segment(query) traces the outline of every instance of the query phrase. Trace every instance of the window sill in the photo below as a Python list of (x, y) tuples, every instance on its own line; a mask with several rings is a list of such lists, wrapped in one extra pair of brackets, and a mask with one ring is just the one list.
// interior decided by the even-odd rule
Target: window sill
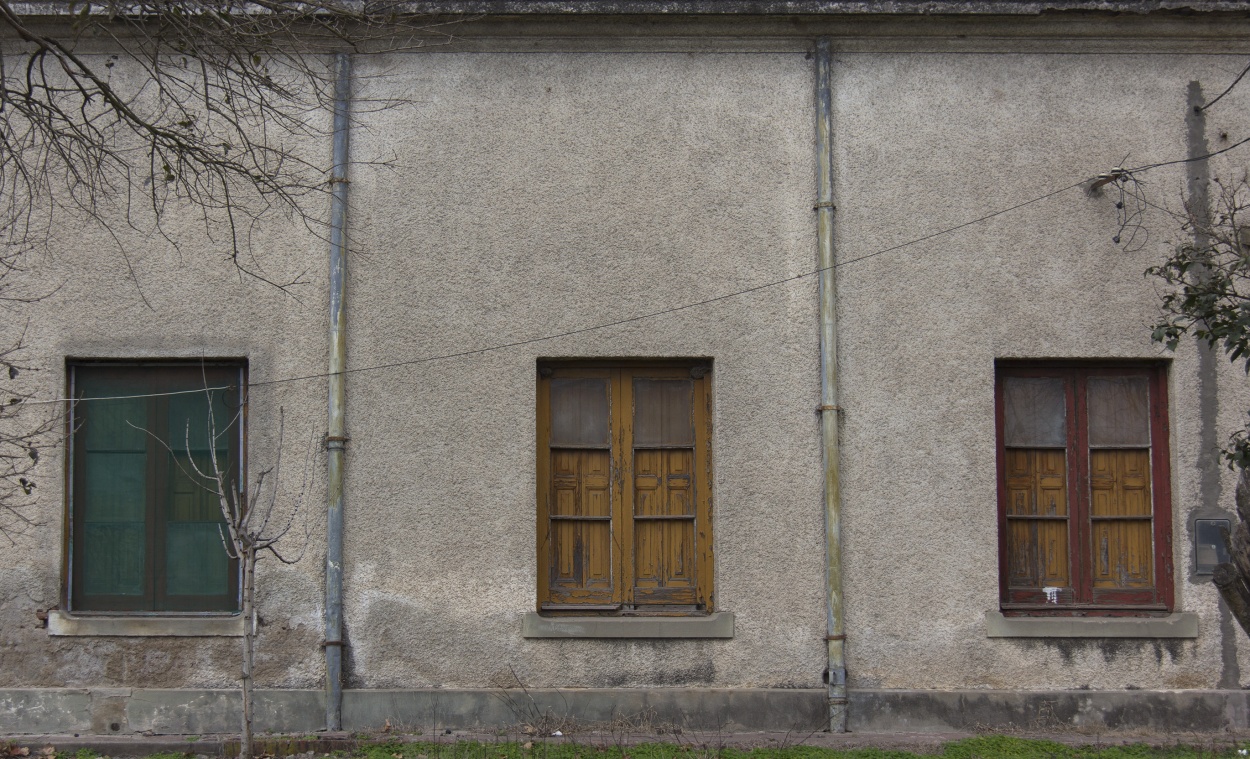
[(991, 638), (1170, 638), (1189, 639), (1198, 637), (1198, 616), (1194, 613), (1179, 612), (1157, 617), (1054, 617), (1032, 616), (1006, 617), (999, 611), (986, 611), (986, 637)]
[(645, 616), (617, 617), (568, 616), (552, 617), (543, 616), (535, 612), (528, 612), (523, 619), (522, 634), (523, 638), (690, 638), (729, 639), (734, 637), (734, 616), (729, 611), (694, 617), (649, 617)]
[(244, 620), (240, 614), (215, 616), (154, 616), (128, 615), (98, 616), (74, 616), (62, 610), (53, 610), (48, 613), (47, 628), (50, 636), (172, 637), (241, 637), (244, 633)]

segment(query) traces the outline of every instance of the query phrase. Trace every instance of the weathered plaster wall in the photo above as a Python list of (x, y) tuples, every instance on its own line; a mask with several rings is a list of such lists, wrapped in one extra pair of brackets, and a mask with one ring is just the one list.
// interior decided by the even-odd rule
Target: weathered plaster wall
[[(1221, 678), (1221, 625), (1210, 584), (1187, 582), (1192, 553), (1187, 516), (1199, 503), (1199, 475), (1194, 466), (1203, 422), (1198, 403), (1196, 350), (1188, 344), (1176, 353), (1170, 372), (1177, 608), (1202, 618), (1197, 640), (986, 640), (983, 612), (997, 607), (998, 588), (993, 392), (994, 358), (1156, 358), (1164, 355), (1148, 338), (1158, 301), (1154, 284), (1141, 273), (1182, 236), (1177, 222), (1150, 207), (1139, 231), (1140, 250), (1126, 251), (1111, 240), (1117, 229), (1112, 193), (1090, 198), (1080, 187), (951, 234), (839, 268), (845, 417), (846, 563), (851, 682), (861, 687), (1036, 688), (1215, 687)], [(1191, 80), (1226, 83), (1234, 63), (1219, 57), (1128, 55), (854, 55), (842, 55), (836, 85), (839, 150), (839, 254), (844, 261), (1043, 196), (1122, 163), (1129, 166), (1187, 158), (1187, 87)], [(1141, 176), (1149, 202), (1180, 211), (1186, 188), (1183, 168), (1170, 166)], [(1244, 380), (1221, 367), (1220, 437), (1233, 427), (1225, 407), (1246, 396)], [(1235, 100), (1221, 117), (1244, 122), (1245, 106)]]
[[(659, 317), (537, 342), (525, 341), (625, 319), (814, 270), (813, 67), (801, 38), (754, 41), (737, 25), (732, 40), (511, 39), (470, 52), (411, 54), (357, 60), (363, 102), (399, 99), (393, 108), (358, 107), (354, 122), (347, 322), (352, 369), (409, 362), (349, 376), (345, 610), (347, 681), (352, 688), (681, 686), (819, 688), (825, 663), (815, 290), (811, 277)], [(1200, 615), (1197, 640), (987, 640), (984, 617), (998, 599), (992, 390), (995, 358), (1160, 357), (1147, 331), (1158, 300), (1143, 272), (1175, 238), (1175, 224), (1151, 211), (1148, 242), (1134, 253), (1114, 246), (1115, 198), (1074, 189), (942, 237), (851, 264), (850, 260), (1038, 197), (1110, 168), (1186, 157), (1186, 90), (1191, 80), (1217, 92), (1242, 66), (1236, 57), (1144, 52), (1152, 43), (990, 40), (983, 45), (903, 38), (839, 40), (835, 98), (843, 427), (848, 664), (852, 688), (1025, 689), (1212, 688), (1250, 669), (1250, 646), (1221, 620), (1213, 590), (1189, 579), (1189, 515), (1205, 496), (1193, 454), (1214, 423), (1220, 439), (1244, 418), (1245, 378), (1218, 360), (1215, 417), (1199, 408), (1197, 351), (1183, 346), (1170, 370), (1177, 609)], [(733, 640), (524, 640), (521, 617), (534, 608), (536, 572), (534, 509), (535, 365), (540, 357), (658, 357), (712, 357), (717, 607), (737, 615)], [(36, 263), (31, 286), (66, 284), (30, 311), (31, 389), (46, 398), (62, 393), (64, 357), (247, 356), (253, 383), (325, 370), (325, 242), (279, 221), (257, 237), (267, 265), (309, 273), (297, 301), (236, 275), (203, 240), (178, 253), (157, 237), (124, 239), (147, 308), (110, 240), (89, 230), (64, 230), (56, 255)], [(40, 465), (40, 528), (0, 559), (0, 686), (226, 687), (235, 679), (237, 641), (49, 638), (33, 615), (59, 597), (63, 457), (53, 449)], [(291, 569), (268, 565), (260, 578), (260, 683), (270, 688), (319, 686), (323, 490), (315, 477), (304, 519), (313, 535), (305, 560)], [(277, 407), (287, 409), (288, 461), (301, 461), (307, 439), (324, 431), (324, 380), (255, 387), (249, 452), (254, 469), (272, 457)], [(1150, 201), (1178, 209), (1187, 187), (1182, 167), (1145, 174)], [(1211, 147), (1243, 124), (1248, 100), (1237, 94), (1208, 118)], [(1232, 494), (1228, 474), (1207, 472), (1207, 493)], [(1240, 171), (1232, 158), (1212, 170)]]
[[(518, 678), (528, 686), (820, 686), (823, 597), (815, 375), (817, 355), (811, 279), (745, 297), (631, 324), (496, 351), (359, 375), (351, 380), (346, 586), (351, 682), (354, 686), (485, 686)], [(365, 98), (406, 97), (412, 104), (365, 118), (353, 148), (358, 159), (396, 155), (394, 168), (362, 169), (353, 177), (354, 242), (367, 252), (351, 268), (349, 327), (353, 366), (469, 351), (627, 318), (800, 273), (812, 268), (812, 74), (802, 55), (451, 54), (389, 58), (363, 68)], [(714, 531), (718, 607), (737, 615), (733, 640), (683, 641), (524, 640), (521, 615), (535, 609), (536, 567), (534, 503), (536, 361), (538, 357), (656, 357), (713, 358)]]
[[(250, 246), (242, 264), (277, 281), (306, 280), (285, 293), (237, 270), (229, 263), (229, 242), (219, 218), (206, 241), (203, 219), (171, 202), (163, 224), (169, 240), (152, 230), (139, 184), (131, 208), (135, 229), (118, 220), (124, 196), (106, 197), (100, 207), (117, 238), (97, 226), (60, 215), (50, 230), (48, 249), (28, 255), (28, 271), (7, 277), (8, 295), (46, 296), (32, 304), (8, 307), (6, 341), (23, 330), (24, 350), (13, 359), (31, 369), (18, 375), (19, 387), (42, 401), (65, 397), (67, 358), (184, 359), (220, 357), (247, 359), (250, 377), (248, 449), (252, 477), (276, 461), (279, 408), (286, 413), (283, 488), (298, 492), (305, 458), (311, 455), (306, 505), (285, 545), (297, 554), (306, 528), (311, 534), (305, 560), (292, 568), (265, 561), (259, 570), (258, 593), (263, 628), (257, 661), (258, 682), (313, 688), (320, 682), (320, 604), (324, 489), (320, 486), (322, 457), (314, 437), (324, 434), (325, 380), (266, 385), (271, 380), (322, 373), (327, 361), (323, 334), (326, 317), (325, 246), (317, 236), (282, 214), (242, 232)], [(44, 448), (35, 476), (37, 498), (28, 513), (38, 524), (0, 551), (0, 686), (221, 687), (237, 682), (241, 647), (235, 638), (51, 637), (36, 616), (38, 610), (62, 607), (65, 448), (60, 426)], [(65, 412), (63, 404), (29, 405), (25, 418), (34, 421)], [(114, 86), (126, 87), (127, 68), (117, 65)]]

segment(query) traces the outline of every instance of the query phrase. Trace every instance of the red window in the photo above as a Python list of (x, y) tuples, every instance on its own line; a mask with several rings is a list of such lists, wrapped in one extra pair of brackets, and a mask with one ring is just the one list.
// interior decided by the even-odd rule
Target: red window
[(1096, 365), (1092, 364), (999, 362), (996, 381), (1001, 603), (1003, 610), (1021, 613), (1134, 612), (1170, 610), (1172, 602), (1171, 516), (1165, 367), (1157, 363)]

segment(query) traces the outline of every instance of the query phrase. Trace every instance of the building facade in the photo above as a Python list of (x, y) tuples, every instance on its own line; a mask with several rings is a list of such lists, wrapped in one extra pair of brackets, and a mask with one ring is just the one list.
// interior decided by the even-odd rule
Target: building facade
[[(851, 730), (1023, 725), (1248, 727), (1250, 647), (1211, 585), (1197, 519), (1233, 519), (1232, 479), (1216, 448), (1243, 420), (1250, 394), (1240, 369), (1190, 340), (1170, 354), (1150, 340), (1161, 288), (1142, 273), (1192, 234), (1173, 216), (1205, 191), (1245, 180), (1246, 152), (1217, 153), (1247, 136), (1250, 89), (1234, 89), (1212, 109), (1195, 111), (1232, 82), (1250, 54), (1250, 17), (1234, 3), (953, 3), (941, 9), (903, 3), (427, 3), (429, 10), (471, 12), (445, 46), (353, 56), (342, 332), (347, 350), (342, 435), (329, 434), (342, 462), (341, 639), (327, 632), (327, 502), (335, 500), (326, 461), (331, 275), (324, 238), (280, 217), (253, 230), (255, 256), (278, 279), (304, 276), (293, 297), (238, 275), (209, 236), (177, 252), (158, 236), (124, 237), (128, 267), (97, 230), (57, 229), (57, 256), (32, 264), (24, 282), (57, 289), (27, 307), (25, 390), (69, 415), (64, 438), (40, 457), (36, 526), (0, 554), (0, 733), (231, 732), (240, 647), (237, 567), (222, 552), (214, 507), (192, 475), (215, 457), (249, 481), (284, 454), (278, 511), (302, 503), (286, 541), (299, 562), (262, 561), (257, 578), (257, 673), (262, 729), (322, 730), (339, 697), (340, 727), (503, 725), (533, 718), (504, 695), (526, 688), (536, 709), (591, 722), (638, 714), (706, 728), (814, 728), (840, 712)], [(203, 387), (214, 387), (216, 444), (208, 445)], [(327, 684), (327, 648), (341, 652), (341, 694)], [(1144, 167), (1129, 181), (1092, 186), (1114, 167)], [(331, 144), (309, 148), (330, 164)]]

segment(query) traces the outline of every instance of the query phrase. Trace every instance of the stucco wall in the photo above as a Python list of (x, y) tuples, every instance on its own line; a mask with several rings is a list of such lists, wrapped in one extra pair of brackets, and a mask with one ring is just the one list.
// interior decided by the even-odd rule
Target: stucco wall
[[(308, 270), (307, 282), (288, 295), (233, 270), (221, 245), (194, 244), (180, 252), (162, 238), (122, 230), (120, 246), (102, 232), (88, 228), (60, 228), (51, 255), (32, 257), (29, 275), (15, 278), (15, 291), (48, 295), (20, 312), (29, 315), (20, 362), (33, 368), (17, 378), (39, 401), (65, 397), (67, 358), (187, 359), (223, 357), (247, 359), (250, 377), (248, 445), (251, 476), (275, 464), (279, 408), (286, 414), (283, 487), (292, 491), (281, 510), (294, 502), (307, 456), (311, 478), (304, 508), (287, 543), (297, 553), (307, 529), (311, 534), (306, 560), (291, 569), (271, 561), (262, 566), (258, 592), (266, 628), (258, 665), (261, 678), (297, 686), (317, 685), (319, 676), (321, 534), (325, 501), (316, 435), (324, 435), (324, 379), (266, 386), (270, 380), (324, 372), (326, 353), (320, 332), (307, 327), (326, 323), (322, 247), (312, 234), (297, 232), (284, 220), (255, 234), (256, 262), (275, 274)], [(200, 687), (228, 685), (236, 680), (240, 649), (236, 638), (50, 638), (35, 611), (62, 607), (65, 449), (61, 424), (49, 438), (35, 473), (37, 499), (27, 513), (39, 523), (0, 552), (0, 677), (4, 686), (97, 685), (105, 686)], [(65, 412), (62, 404), (31, 405), (24, 413), (34, 420)], [(197, 237), (195, 221), (173, 215), (173, 233)], [(135, 269), (131, 279), (122, 251)]]
[[(1222, 670), (1220, 619), (1210, 583), (1189, 581), (1192, 551), (1187, 516), (1199, 503), (1196, 460), (1201, 429), (1196, 352), (1191, 342), (1169, 357), (1148, 339), (1158, 306), (1156, 284), (1141, 274), (1183, 236), (1178, 222), (1148, 206), (1134, 250), (1115, 244), (1117, 192), (1093, 197), (1077, 188), (953, 233), (840, 268), (843, 380), (846, 411), (845, 482), (847, 594), (852, 682), (862, 687), (1120, 688), (1131, 687), (1216, 687)], [(1118, 165), (1133, 166), (1187, 158), (1186, 112), (1189, 81), (1202, 81), (1212, 97), (1237, 68), (1228, 58), (1142, 55), (857, 55), (842, 55), (836, 85), (839, 136), (840, 257), (853, 258), (1043, 196)], [(1201, 633), (1196, 641), (986, 639), (984, 611), (998, 608), (998, 587), (993, 392), (995, 358), (1170, 358), (1176, 608), (1201, 615)], [(1186, 172), (1176, 165), (1141, 175), (1148, 202), (1181, 212)], [(1244, 380), (1219, 357), (1221, 440), (1235, 421), (1226, 410), (1246, 394)], [(1244, 104), (1233, 100), (1211, 114), (1232, 122), (1244, 119)], [(1212, 128), (1211, 150), (1229, 145)]]
[[(813, 65), (802, 37), (753, 39), (736, 26), (734, 39), (542, 41), (469, 42), (443, 51), (359, 58), (352, 169), (347, 324), (351, 373), (348, 381), (345, 576), (348, 686), (361, 688), (681, 686), (819, 688), (825, 662), (815, 283), (812, 277), (644, 320), (532, 342), (792, 277), (815, 269)], [(850, 260), (1031, 200), (1113, 167), (1185, 158), (1188, 83), (1218, 92), (1243, 65), (1192, 43), (1181, 55), (1112, 40), (973, 44), (859, 37), (837, 42), (834, 85), (838, 270), (849, 684), (858, 688), (1184, 688), (1239, 684), (1250, 655), (1205, 583), (1191, 579), (1188, 516), (1206, 497), (1230, 498), (1232, 480), (1194, 452), (1244, 419), (1245, 378), (1218, 358), (1204, 370), (1192, 344), (1178, 350), (1170, 368), (1176, 609), (1200, 615), (1197, 640), (987, 640), (984, 614), (998, 605), (993, 383), (995, 358), (1160, 358), (1148, 335), (1158, 296), (1142, 272), (1178, 238), (1176, 223), (1152, 209), (1140, 251), (1115, 245), (1115, 198), (1074, 189), (943, 236), (859, 262)], [(713, 406), (714, 528), (717, 606), (737, 619), (732, 640), (534, 640), (521, 637), (521, 616), (535, 608), (535, 368), (542, 357), (711, 357)], [(257, 237), (267, 265), (308, 275), (293, 299), (237, 274), (185, 223), (190, 242), (180, 254), (158, 237), (124, 237), (137, 286), (111, 240), (92, 230), (64, 229), (52, 256), (33, 262), (29, 287), (63, 286), (30, 308), (28, 388), (46, 399), (63, 394), (65, 357), (247, 357), (253, 383), (319, 373), (326, 367), (325, 241), (280, 219)], [(236, 640), (50, 638), (33, 616), (60, 596), (64, 459), (54, 446), (40, 463), (39, 528), (0, 556), (0, 686), (223, 687), (234, 681)], [(261, 568), (259, 680), (267, 688), (319, 686), (324, 454), (317, 445), (303, 524), (312, 532), (302, 563)], [(310, 438), (324, 433), (325, 380), (256, 386), (251, 396), (249, 454), (253, 469), (273, 459), (277, 408), (286, 408), (288, 471), (297, 474)], [(1150, 202), (1179, 210), (1187, 183), (1183, 166), (1143, 174)], [(1207, 117), (1211, 148), (1245, 122), (1247, 98), (1235, 94)], [(1214, 413), (1198, 404), (1200, 375), (1220, 386)], [(1239, 171), (1235, 157), (1212, 171)]]
[[(820, 685), (823, 585), (816, 405), (813, 282), (807, 280), (723, 303), (555, 340), (362, 375), (351, 380), (346, 586), (351, 683), (358, 686), (487, 686), (502, 679), (537, 686), (737, 685), (794, 687)], [(353, 365), (368, 365), (472, 350), (629, 318), (811, 269), (811, 68), (801, 55), (650, 55), (452, 54), (387, 58), (363, 69), (364, 98), (411, 97), (412, 105), (367, 117), (353, 148), (357, 157), (396, 155), (395, 167), (360, 170), (353, 183), (355, 242), (368, 253), (352, 263), (348, 321)], [(736, 637), (722, 641), (522, 640), (521, 615), (535, 609), (536, 565), (534, 502), (536, 361), (538, 357), (656, 357), (712, 357), (715, 558), (718, 608), (736, 613)]]

